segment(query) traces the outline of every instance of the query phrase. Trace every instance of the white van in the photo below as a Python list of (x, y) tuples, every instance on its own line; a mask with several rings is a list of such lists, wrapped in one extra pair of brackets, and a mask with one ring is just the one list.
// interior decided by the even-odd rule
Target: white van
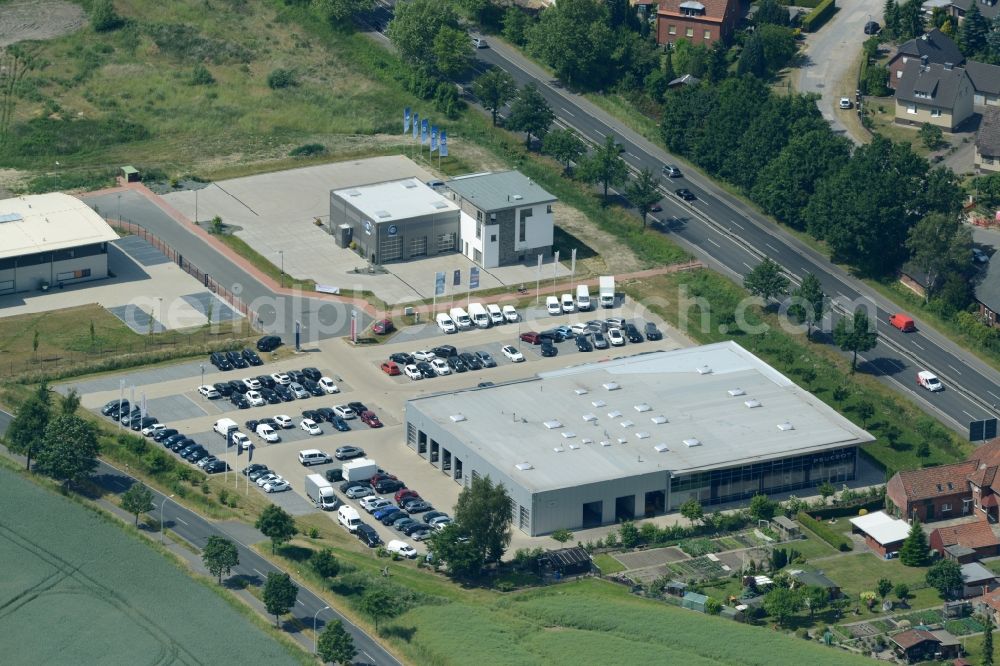
[(233, 420), (226, 417), (215, 422), (213, 426), (213, 430), (224, 438), (228, 437), (230, 431), (238, 429), (238, 424)]
[(561, 299), (561, 307), (563, 313), (571, 313), (575, 311), (575, 303), (572, 294), (567, 293), (562, 295)]
[(553, 316), (562, 314), (562, 310), (560, 302), (558, 298), (554, 296), (548, 296), (546, 299), (546, 309), (549, 315), (553, 315)]
[(476, 302), (469, 305), (469, 314), (476, 327), (481, 328), (489, 328), (492, 324), (490, 317), (485, 307), (480, 303)]
[(358, 513), (357, 510), (350, 506), (345, 505), (338, 508), (338, 519), (341, 525), (353, 533), (357, 531), (358, 527), (362, 522)]
[(502, 309), (502, 313), (505, 319), (509, 323), (515, 323), (519, 320), (519, 316), (517, 311), (514, 306), (508, 305), (504, 305)]
[(591, 308), (591, 304), (588, 285), (578, 285), (576, 292), (576, 306), (578, 311), (589, 311)]
[(320, 450), (312, 449), (307, 450), (302, 450), (298, 452), (298, 461), (304, 466), (309, 466), (317, 464), (323, 464), (332, 463), (332, 458)]
[(449, 315), (445, 313), (441, 313), (436, 316), (437, 325), (444, 333), (448, 334), (457, 332), (457, 328), (455, 323)]
[(488, 304), (486, 308), (491, 320), (494, 325), (499, 325), (504, 323), (504, 317), (501, 310), (499, 306), (495, 304)]
[(459, 330), (464, 330), (471, 329), (473, 325), (470, 317), (466, 311), (460, 307), (456, 307), (451, 309), (449, 314), (454, 321)]

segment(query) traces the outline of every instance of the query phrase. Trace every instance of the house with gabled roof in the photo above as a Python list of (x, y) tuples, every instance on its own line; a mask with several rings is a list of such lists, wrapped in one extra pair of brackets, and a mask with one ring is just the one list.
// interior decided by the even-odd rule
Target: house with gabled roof
[(976, 134), (975, 143), (974, 164), (978, 173), (1000, 171), (1000, 107), (994, 107), (985, 108)]
[(889, 87), (895, 89), (897, 85), (897, 81), (902, 78), (904, 66), (912, 61), (943, 65), (947, 63), (954, 65), (962, 65), (965, 59), (954, 40), (936, 28), (926, 33), (910, 40), (899, 46), (895, 54), (891, 56), (887, 64), (890, 74), (888, 83)]
[(696, 45), (704, 45), (711, 48), (716, 41), (729, 42), (744, 11), (744, 0), (660, 0), (657, 12), (657, 42), (661, 45), (673, 44), (683, 38)]
[(1000, 541), (986, 520), (978, 520), (970, 522), (940, 527), (931, 531), (929, 538), (930, 548), (938, 552), (943, 558), (952, 560), (962, 564), (983, 558), (1000, 555)]
[(908, 125), (922, 125), (926, 123), (940, 127), (944, 131), (952, 132), (972, 116), (974, 91), (972, 83), (965, 69), (949, 63), (941, 64), (931, 63), (926, 57), (920, 60), (911, 60), (903, 66), (902, 75), (896, 82), (895, 122)]
[(983, 322), (991, 326), (1000, 326), (1000, 262), (990, 261), (987, 265), (981, 276), (976, 283), (974, 289), (974, 296), (979, 308), (979, 314)]

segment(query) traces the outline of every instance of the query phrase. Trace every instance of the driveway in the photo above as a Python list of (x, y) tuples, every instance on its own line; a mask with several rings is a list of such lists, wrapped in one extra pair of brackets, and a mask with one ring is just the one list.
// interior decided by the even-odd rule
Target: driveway
[(823, 115), (831, 124), (835, 132), (843, 134), (856, 143), (861, 142), (850, 133), (839, 117), (840, 113), (854, 113), (854, 111), (841, 111), (836, 108), (840, 97), (847, 96), (852, 98), (856, 87), (854, 67), (863, 43), (868, 38), (864, 33), (864, 24), (870, 20), (883, 23), (881, 3), (865, 2), (861, 0), (837, 0), (838, 12), (818, 32), (806, 34), (804, 50), (805, 61), (792, 80), (800, 92), (820, 94), (818, 105)]

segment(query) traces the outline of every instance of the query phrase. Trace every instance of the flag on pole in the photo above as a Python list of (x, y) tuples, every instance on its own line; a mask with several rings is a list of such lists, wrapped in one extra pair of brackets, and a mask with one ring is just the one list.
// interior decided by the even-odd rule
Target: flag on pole
[[(237, 446), (237, 453), (236, 451), (237, 457), (241, 456), (242, 452), (242, 446)], [(228, 440), (228, 435), (227, 438)]]
[(351, 328), (350, 326), (351, 334), (351, 338), (353, 343), (357, 344), (357, 311), (352, 309), (351, 318)]
[(571, 273), (575, 275), (575, 268), (577, 249), (573, 247), (571, 254)]
[(438, 126), (431, 126), (430, 145), (430, 151), (431, 153), (435, 152), (438, 148)]
[(446, 130), (442, 128), (440, 132), (439, 157), (444, 157), (448, 156), (447, 139)]
[(248, 462), (252, 462), (253, 452), (255, 448), (253, 444), (251, 442), (248, 449)]
[(414, 111), (412, 118), (412, 137), (415, 141), (419, 136), (419, 114)]
[(434, 295), (439, 296), (444, 295), (446, 287), (446, 276), (445, 272), (437, 272), (435, 276), (435, 288)]
[(421, 145), (422, 145), (428, 142), (429, 132), (429, 122), (426, 118), (421, 120), (420, 141)]
[(410, 107), (405, 107), (404, 112), (403, 129), (403, 133), (406, 134), (410, 130), (411, 112)]
[(559, 260), (560, 252), (559, 250), (556, 250), (554, 254), (554, 264), (558, 264)]
[(537, 255), (537, 265), (538, 269), (540, 269), (542, 265), (543, 261), (543, 253), (542, 255), (541, 253)]
[(479, 287), (480, 279), (480, 271), (478, 267), (470, 267), (469, 289), (475, 289)]
[(461, 286), (461, 269), (455, 269), (453, 275), (453, 286)]

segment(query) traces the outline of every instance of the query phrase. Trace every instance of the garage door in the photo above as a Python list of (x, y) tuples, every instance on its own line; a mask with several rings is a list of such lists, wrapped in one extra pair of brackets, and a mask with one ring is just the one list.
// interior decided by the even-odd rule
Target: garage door
[(381, 241), (379, 251), (380, 263), (387, 263), (393, 261), (399, 261), (402, 257), (402, 237), (397, 235), (387, 237)]

